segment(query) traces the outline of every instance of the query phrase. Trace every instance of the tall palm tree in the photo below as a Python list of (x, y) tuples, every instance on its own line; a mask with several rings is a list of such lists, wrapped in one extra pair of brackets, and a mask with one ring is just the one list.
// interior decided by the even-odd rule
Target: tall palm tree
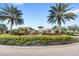
[(61, 29), (61, 24), (64, 23), (64, 25), (67, 20), (70, 21), (71, 19), (74, 20), (77, 15), (73, 14), (75, 13), (69, 12), (67, 12), (73, 8), (69, 7), (69, 4), (60, 3), (56, 3), (58, 4), (54, 4), (56, 5), (54, 6), (49, 7), (51, 8), (49, 11), (50, 13), (48, 17), (48, 22), (53, 24), (56, 23), (58, 24), (58, 30), (60, 35)]
[(5, 5), (5, 6), (0, 8), (0, 19), (3, 21), (7, 20), (9, 22), (6, 22), (11, 24), (10, 29), (10, 35), (12, 32), (12, 27), (15, 23), (15, 25), (20, 25), (24, 23), (23, 20), (22, 16), (21, 18), (22, 14), (22, 11), (20, 10), (16, 7), (12, 5)]

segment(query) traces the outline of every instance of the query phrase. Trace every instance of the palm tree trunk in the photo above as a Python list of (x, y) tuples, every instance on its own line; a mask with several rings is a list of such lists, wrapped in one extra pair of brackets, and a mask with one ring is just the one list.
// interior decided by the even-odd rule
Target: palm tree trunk
[(12, 33), (12, 24), (11, 22), (10, 33), (11, 35)]
[(61, 34), (61, 24), (58, 23), (58, 34)]

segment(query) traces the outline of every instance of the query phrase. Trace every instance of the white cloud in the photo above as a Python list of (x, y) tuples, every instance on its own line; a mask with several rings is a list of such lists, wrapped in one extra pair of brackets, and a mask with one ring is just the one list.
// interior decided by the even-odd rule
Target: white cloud
[(79, 9), (74, 9), (76, 10), (69, 11), (67, 12), (72, 12), (76, 14), (79, 14)]

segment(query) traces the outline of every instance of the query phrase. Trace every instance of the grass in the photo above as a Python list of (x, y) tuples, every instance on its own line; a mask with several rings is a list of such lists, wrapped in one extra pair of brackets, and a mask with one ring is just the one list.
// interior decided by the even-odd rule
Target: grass
[(35, 36), (19, 36), (7, 34), (3, 34), (1, 35), (0, 36), (0, 44), (7, 45), (17, 45), (24, 46), (22, 45), (27, 46), (40, 46), (53, 45), (57, 45), (68, 44), (78, 42), (78, 40), (77, 39), (72, 37), (68, 35), (55, 35), (51, 36), (49, 35), (37, 36), (33, 35)]

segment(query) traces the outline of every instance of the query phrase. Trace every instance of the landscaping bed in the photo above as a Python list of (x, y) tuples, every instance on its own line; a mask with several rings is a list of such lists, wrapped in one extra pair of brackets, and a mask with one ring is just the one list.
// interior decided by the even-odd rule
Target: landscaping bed
[(58, 45), (69, 44), (78, 42), (77, 38), (72, 37), (67, 35), (55, 35), (51, 36), (47, 35), (41, 36), (21, 36), (9, 35), (5, 34), (7, 35), (2, 34), (4, 35), (0, 35), (0, 44), (5, 45), (11, 45), (24, 46), (43, 46), (54, 45)]

